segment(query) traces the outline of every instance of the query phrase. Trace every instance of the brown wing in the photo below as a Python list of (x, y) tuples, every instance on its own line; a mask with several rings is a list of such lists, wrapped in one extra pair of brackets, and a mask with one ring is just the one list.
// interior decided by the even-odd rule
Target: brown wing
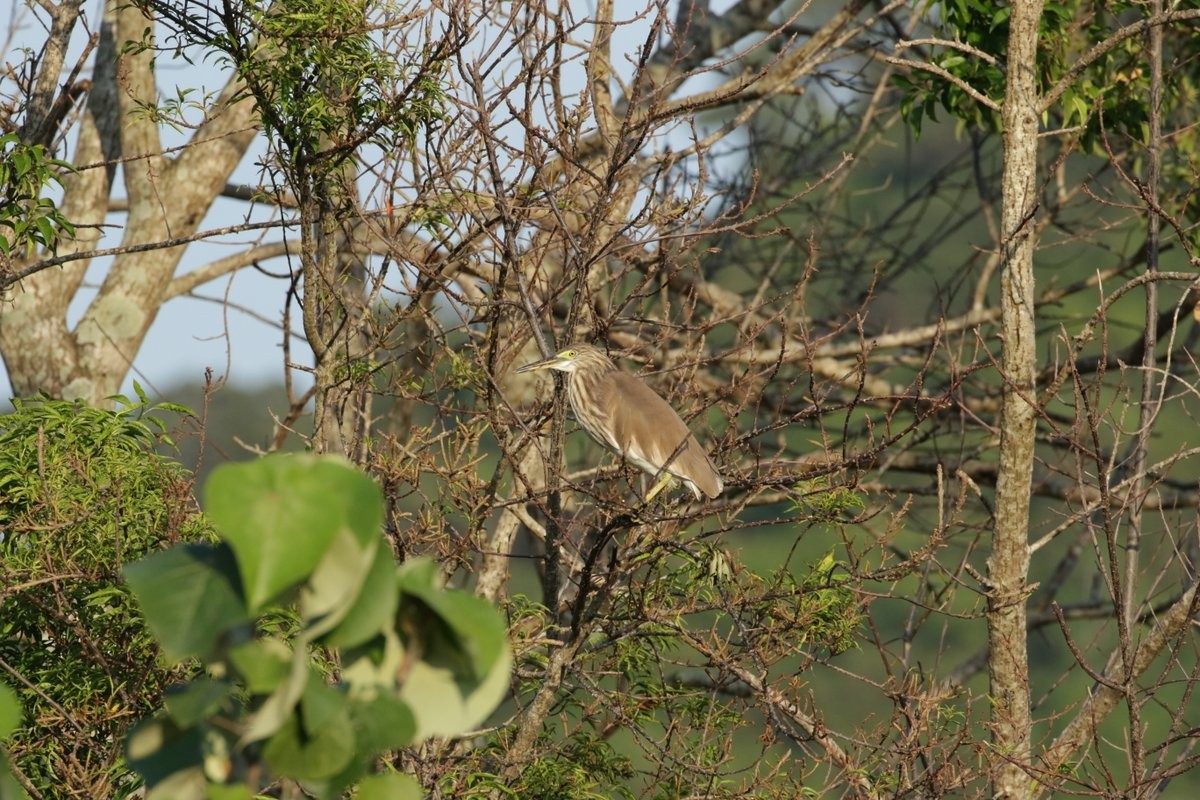
[(616, 440), (614, 444), (628, 459), (649, 473), (659, 472), (670, 459), (666, 471), (685, 481), (698, 497), (700, 491), (713, 499), (721, 493), (723, 483), (714, 465), (680, 417), (669, 404), (639, 378), (624, 372), (610, 373), (616, 398), (621, 398), (618, 408), (612, 409)]

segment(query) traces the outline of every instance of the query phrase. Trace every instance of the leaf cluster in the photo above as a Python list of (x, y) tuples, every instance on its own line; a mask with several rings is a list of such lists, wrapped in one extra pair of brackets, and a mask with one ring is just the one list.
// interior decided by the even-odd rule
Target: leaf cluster
[(6, 229), (8, 233), (0, 233), (0, 257), (14, 258), (37, 246), (54, 249), (63, 236), (74, 236), (75, 229), (53, 200), (42, 196), (48, 186), (61, 186), (60, 172), (72, 169), (68, 163), (50, 157), (42, 144), (27, 145), (14, 133), (0, 134), (0, 229)]
[[(959, 126), (996, 132), (1001, 129), (1000, 113), (982, 105), (963, 88), (964, 83), (999, 104), (1005, 95), (1005, 68), (1011, 7), (974, 0), (950, 0), (929, 4), (937, 12), (934, 33), (943, 39), (959, 43), (965, 47), (934, 46), (927, 61), (957, 79), (953, 82), (930, 72), (899, 74), (895, 79), (903, 93), (901, 111), (912, 129), (919, 134), (924, 120), (936, 121), (939, 106), (957, 120)], [(1080, 68), (1043, 124), (1048, 128), (1081, 127), (1083, 149), (1097, 153), (1104, 128), (1140, 134), (1146, 122), (1148, 83), (1140, 37), (1130, 37), (1097, 55)], [(1052, 89), (1090, 48), (1104, 41), (1123, 25), (1140, 19), (1145, 6), (1133, 3), (1106, 4), (1083, 16), (1079, 0), (1046, 3), (1039, 24), (1037, 83), (1041, 95)], [(1171, 90), (1187, 94), (1187, 86)]]
[[(318, 797), (337, 797), (367, 777), (377, 756), (431, 736), (455, 736), (482, 722), (508, 688), (511, 659), (503, 621), (483, 599), (440, 587), (433, 561), (412, 559), (397, 567), (387, 540), (381, 535), (382, 501), (374, 481), (338, 460), (311, 456), (283, 456), (217, 469), (207, 484), (207, 509), (221, 543), (184, 545), (151, 555), (125, 568), (125, 575), (166, 655), (173, 662), (199, 658), (205, 674), (169, 692), (163, 712), (139, 725), (128, 737), (129, 759), (150, 785), (149, 798), (201, 798), (218, 787), (243, 797), (283, 778)], [(399, 791), (381, 796), (418, 796), (414, 782), (399, 776), (372, 778), (369, 791)]]
[(419, 128), (442, 118), (441, 60), (428, 54), (412, 54), (411, 60), (385, 50), (376, 32), (391, 17), (387, 5), (368, 0), (289, 0), (267, 3), (248, 0), (225, 4), (225, 26), (200, 43), (218, 53), (245, 80), (245, 93), (255, 99), (269, 138), (281, 149), (286, 163), (323, 173), (333, 170), (359, 146), (371, 143), (388, 150), (408, 145)]

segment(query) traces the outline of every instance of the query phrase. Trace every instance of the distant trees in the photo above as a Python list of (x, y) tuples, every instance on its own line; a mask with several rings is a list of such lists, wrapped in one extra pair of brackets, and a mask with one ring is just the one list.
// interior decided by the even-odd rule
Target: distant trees
[[(426, 6), (317, 0), (144, 3), (107, 9), (91, 85), (59, 79), (78, 5), (49, 6), (47, 49), (9, 89), (20, 142), (71, 157), (58, 217), (31, 228), (58, 252), (11, 250), (0, 348), (16, 388), (100, 401), (115, 389), (161, 303), (231, 270), (287, 254), (285, 359), (302, 341), (315, 355), (311, 389), (294, 389), (268, 450), (297, 435), (315, 450), (342, 453), (371, 473), (385, 493), (389, 536), (398, 556), (432, 555), (445, 578), (506, 609), (516, 664), (509, 704), (479, 736), (434, 741), (393, 758), (434, 796), (780, 796), (1032, 795), (1073, 791), (1154, 797), (1194, 766), (1189, 703), (1197, 661), (1186, 634), (1196, 611), (1196, 450), (1186, 438), (1196, 401), (1194, 255), (1196, 74), (1187, 39), (1200, 12), (1137, 4), (936, 4), (927, 16), (904, 3), (847, 2), (826, 10), (746, 0), (717, 13), (704, 4), (544, 8), (535, 4)], [(573, 435), (560, 386), (513, 376), (512, 367), (576, 339), (602, 343), (657, 386), (709, 446), (728, 486), (719, 502), (641, 504), (638, 477)], [(246, 224), (243, 251), (176, 277), (179, 254), (234, 168), (260, 129), (270, 147), (254, 202), (275, 208), (271, 222)], [(121, 176), (129, 203), (124, 244), (78, 326), (65, 319)], [(230, 84), (195, 108), (156, 90), (150, 67), (168, 50), (228, 67)], [(179, 152), (164, 153), (157, 130), (199, 115)], [(76, 133), (63, 137), (72, 97), (87, 92)], [(931, 122), (950, 114), (955, 136)]]

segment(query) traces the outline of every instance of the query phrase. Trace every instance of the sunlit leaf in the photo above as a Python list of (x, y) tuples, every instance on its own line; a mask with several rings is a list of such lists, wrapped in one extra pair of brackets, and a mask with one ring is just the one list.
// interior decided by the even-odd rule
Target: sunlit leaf
[(257, 710), (248, 719), (241, 737), (242, 744), (257, 741), (273, 735), (293, 716), (294, 709), (302, 696), (311, 673), (311, 664), (305, 651), (297, 650), (292, 656), (287, 676)]
[[(505, 623), (494, 607), (486, 601), (466, 592), (438, 587), (436, 579), (436, 565), (425, 559), (414, 559), (404, 564), (399, 571), (399, 586), (402, 593), (416, 598), (450, 629), (452, 636), (451, 644), (466, 656), (476, 676), (482, 677), (491, 671), (497, 661), (508, 654)], [(402, 605), (408, 599), (402, 597)]]
[(4, 740), (12, 734), (21, 724), (22, 712), (20, 701), (14, 692), (4, 684), (0, 684), (0, 740)]
[(191, 657), (208, 657), (215, 651), (223, 634), (248, 619), (237, 584), (238, 580), (232, 553), (228, 547), (203, 544), (187, 544), (153, 554), (125, 566), (123, 573), (136, 597), (148, 624), (160, 643), (167, 658), (175, 662)]
[(184, 685), (173, 687), (167, 691), (164, 700), (165, 707), (174, 722), (183, 727), (190, 727), (208, 718), (222, 706), (231, 693), (232, 687), (227, 682), (205, 677), (199, 677)]
[(410, 775), (398, 773), (389, 773), (370, 776), (361, 782), (356, 796), (357, 800), (420, 800), (424, 795), (419, 783)]
[[(322, 561), (339, 534), (347, 534), (366, 546), (377, 535), (383, 512), (378, 489), (370, 479), (339, 460), (306, 455), (272, 457), (244, 464), (224, 465), (216, 470), (207, 485), (207, 512), (236, 554), (248, 606), (253, 613), (308, 576)], [(363, 573), (369, 568), (370, 558), (363, 557)]]
[(283, 642), (274, 638), (260, 638), (241, 643), (229, 651), (229, 661), (250, 694), (269, 694), (275, 691), (293, 671), (295, 657), (292, 650)]
[(176, 800), (199, 800), (204, 797), (207, 780), (202, 769), (204, 732), (197, 728), (182, 729), (167, 717), (154, 717), (137, 725), (127, 736), (126, 752), (130, 766), (138, 772), (150, 788), (148, 798), (172, 798)]
[(343, 694), (325, 684), (320, 676), (314, 674), (307, 683), (300, 704), (301, 714), (292, 714), (272, 737), (263, 745), (263, 756), (277, 774), (287, 775), (300, 780), (324, 781), (340, 773), (354, 758), (356, 743), (354, 731)]
[(364, 643), (380, 633), (384, 627), (390, 625), (398, 607), (399, 595), (396, 573), (396, 564), (390, 548), (380, 539), (380, 545), (376, 548), (374, 560), (364, 581), (359, 585), (357, 597), (336, 627), (328, 633), (323, 641), (328, 646), (341, 648), (354, 647)]

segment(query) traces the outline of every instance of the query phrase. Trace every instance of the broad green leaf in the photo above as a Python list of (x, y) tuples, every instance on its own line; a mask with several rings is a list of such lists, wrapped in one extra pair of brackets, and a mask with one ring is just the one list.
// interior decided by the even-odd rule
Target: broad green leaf
[(207, 789), (206, 800), (253, 800), (254, 795), (246, 785), (240, 783), (231, 785), (222, 785), (210, 784)]
[(202, 800), (207, 782), (202, 766), (204, 755), (204, 732), (199, 728), (180, 729), (170, 718), (154, 717), (140, 723), (131, 730), (126, 739), (126, 751), (129, 764), (145, 781), (149, 788), (148, 799), (172, 798), (176, 800)]
[(276, 734), (294, 715), (295, 708), (305, 690), (306, 684), (310, 681), (311, 668), (305, 643), (301, 642), (291, 656), (289, 671), (286, 678), (263, 703), (261, 707), (248, 718), (241, 739), (242, 744), (260, 740)]
[(237, 574), (232, 552), (225, 545), (187, 544), (156, 553), (125, 566), (123, 574), (134, 593), (150, 628), (161, 645), (165, 656), (174, 663), (190, 657), (209, 658), (217, 648), (223, 634), (248, 620), (239, 590)]
[(343, 720), (349, 722), (349, 704), (345, 694), (330, 686), (317, 673), (311, 674), (300, 703), (303, 724), (306, 731), (320, 731)]
[(0, 749), (0, 800), (28, 800), (28, 796), (24, 789), (11, 773), (7, 753)]
[(199, 677), (186, 684), (168, 689), (164, 697), (164, 705), (172, 720), (181, 727), (185, 728), (194, 726), (210, 717), (221, 707), (232, 691), (231, 685), (224, 681), (203, 677)]
[(250, 694), (262, 695), (269, 694), (275, 691), (293, 671), (294, 653), (282, 640), (268, 637), (243, 642), (229, 651), (229, 661), (238, 674)]
[(263, 755), (274, 774), (291, 777), (303, 781), (325, 781), (341, 772), (354, 758), (356, 745), (354, 731), (348, 712), (346, 696), (325, 684), (319, 675), (313, 674), (308, 682), (300, 703), (301, 713), (289, 716), (283, 726), (263, 745)]
[(387, 629), (375, 638), (355, 648), (349, 648), (342, 651), (342, 675), (345, 682), (349, 685), (352, 696), (373, 693), (377, 686), (391, 692), (396, 691), (396, 678), (404, 658), (404, 648), (395, 630)]
[(350, 699), (349, 712), (356, 730), (360, 751), (372, 754), (398, 749), (413, 743), (416, 732), (416, 720), (408, 704), (389, 692), (379, 691), (372, 696)]
[(193, 769), (177, 773), (150, 789), (145, 796), (147, 800), (191, 800), (195, 798), (201, 800), (206, 797), (208, 784), (202, 770)]
[[(273, 456), (258, 461), (218, 467), (206, 486), (208, 515), (236, 554), (248, 607), (255, 613), (286, 590), (299, 584), (316, 569), (339, 534), (345, 532), (366, 544), (377, 535), (382, 516), (380, 493), (372, 480), (336, 458), (306, 455)], [(370, 567), (366, 559), (362, 571)]]
[[(486, 601), (466, 592), (439, 587), (436, 583), (436, 566), (429, 559), (415, 559), (404, 563), (398, 572), (398, 583), (402, 594), (418, 598), (423, 605), (445, 624), (451, 633), (450, 638), (432, 637), (433, 649), (424, 649), (424, 653), (432, 656), (441, 645), (449, 645), (465, 655), (476, 677), (481, 678), (491, 671), (498, 660), (508, 658), (507, 629), (504, 620), (496, 609)], [(442, 651), (438, 656), (444, 665), (448, 666), (458, 657)], [(402, 596), (401, 613), (416, 613), (415, 609), (404, 607), (412, 600)], [(438, 627), (431, 622), (424, 625), (423, 631), (433, 634), (439, 633)]]
[(411, 707), (418, 721), (418, 737), (459, 734), (483, 722), (508, 691), (511, 665), (511, 653), (507, 643), (505, 622), (497, 610), (485, 601), (467, 593), (438, 587), (435, 566), (428, 560), (417, 559), (404, 564), (397, 573), (402, 594), (399, 612), (402, 619), (399, 625), (407, 648), (415, 648), (420, 657), (412, 664), (399, 694)]
[(330, 647), (343, 648), (355, 647), (368, 641), (392, 622), (398, 606), (399, 594), (396, 575), (396, 565), (390, 547), (380, 539), (371, 567), (358, 592), (358, 596), (335, 628), (326, 635), (323, 643)]
[(405, 680), (399, 696), (411, 707), (417, 721), (417, 740), (435, 736), (452, 736), (464, 733), (480, 725), (492, 713), (509, 691), (510, 681), (511, 657), (506, 649), (503, 658), (495, 663), (491, 671), (479, 680), (463, 681), (454, 671), (435, 666), (423, 660), (415, 661)]
[(0, 741), (7, 738), (21, 725), (22, 713), (21, 704), (16, 694), (6, 685), (0, 683)]
[(308, 636), (315, 638), (329, 631), (343, 619), (361, 594), (361, 588), (371, 569), (381, 543), (390, 559), (390, 549), (379, 534), (375, 531), (369, 545), (364, 546), (345, 528), (337, 533), (333, 542), (302, 589), (299, 606), (301, 617), (308, 625)]
[(420, 800), (425, 796), (420, 785), (415, 778), (409, 775), (400, 773), (388, 773), (370, 776), (360, 782), (356, 800)]

